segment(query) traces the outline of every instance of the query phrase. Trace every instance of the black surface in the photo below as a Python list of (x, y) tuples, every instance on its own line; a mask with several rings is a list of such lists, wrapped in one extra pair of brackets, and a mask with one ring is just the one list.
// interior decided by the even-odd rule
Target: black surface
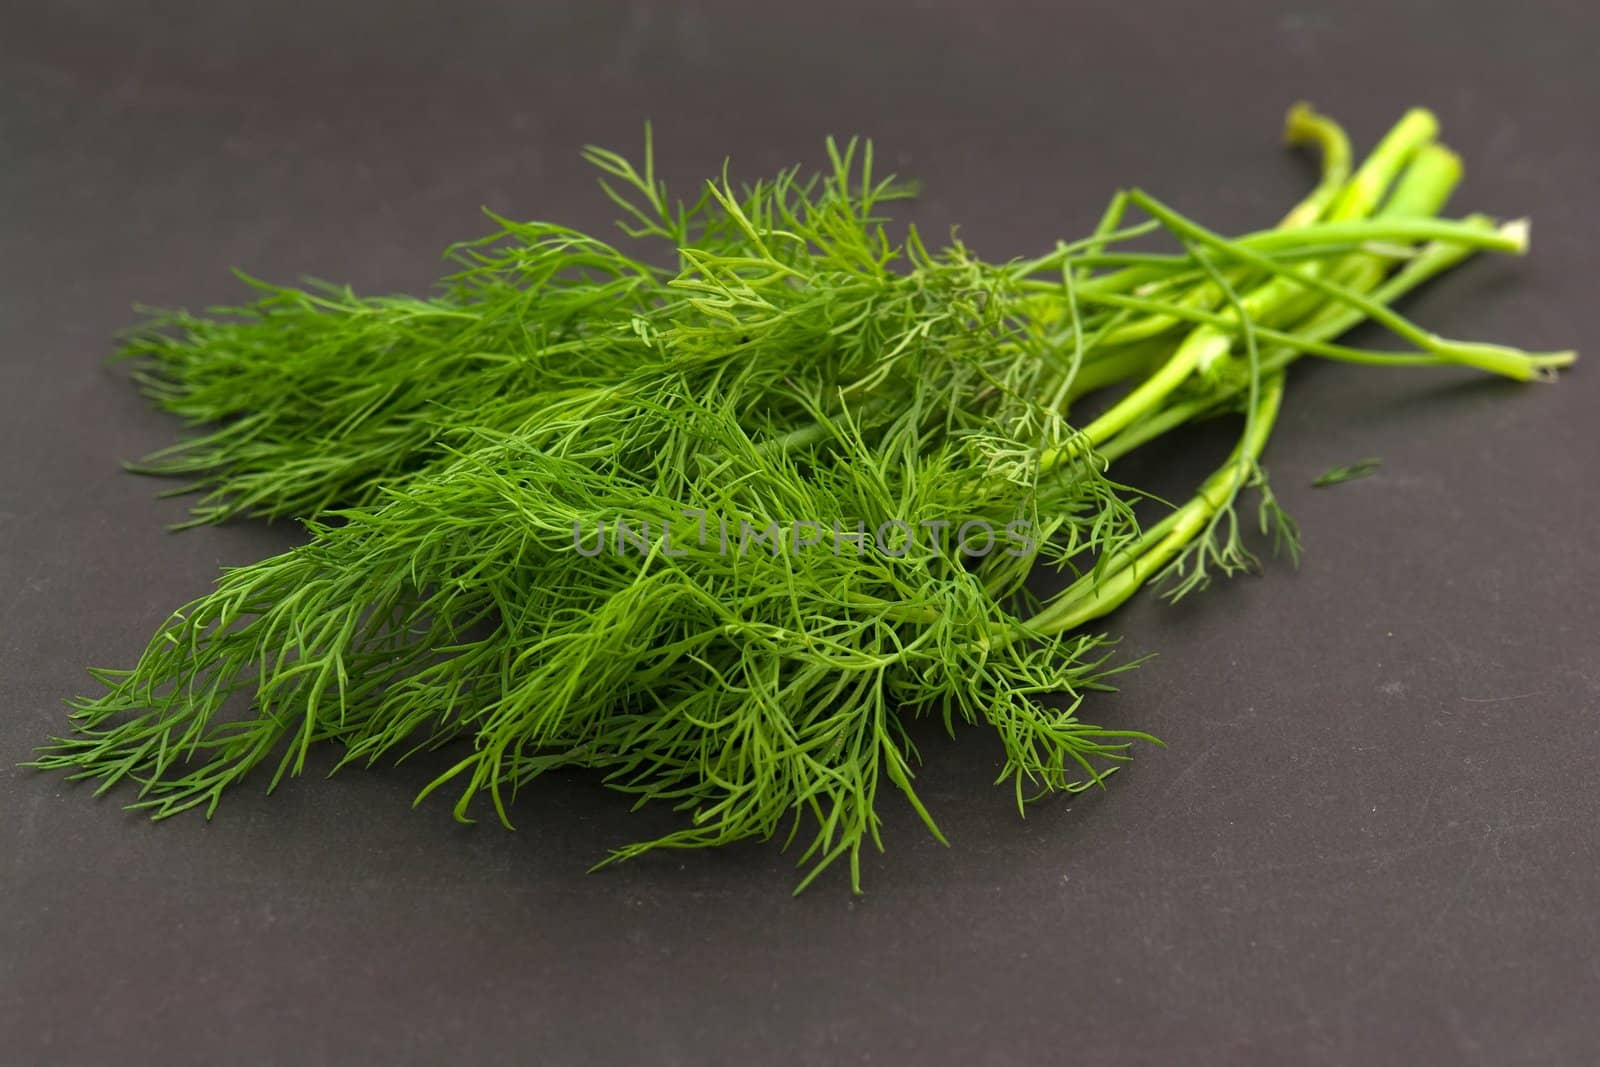
[[(1578, 1064), (1600, 1057), (1600, 738), (1595, 476), (1600, 367), (1584, 366), (1555, 388), (1478, 384), (1468, 374), (1399, 373), (1302, 367), (1268, 461), (1309, 549), (1303, 568), (1235, 582), (1175, 610), (1145, 599), (1115, 617), (1129, 652), (1162, 652), (1090, 717), (1165, 737), (1104, 793), (1046, 805), (1022, 822), (994, 778), (998, 749), (980, 734), (926, 742), (925, 793), (956, 847), (939, 848), (891, 804), (888, 854), (866, 862), (867, 896), (852, 900), (839, 876), (792, 900), (793, 862), (767, 846), (657, 858), (585, 876), (605, 848), (667, 824), (578, 777), (548, 781), (518, 803), (519, 832), (456, 826), (445, 803), (407, 807), (430, 765), (238, 791), (210, 826), (193, 817), (153, 825), (52, 776), (0, 770), (0, 1063), (360, 1062)], [(85, 664), (125, 664), (168, 610), (207, 587), (219, 563), (248, 561), (297, 540), (292, 529), (251, 524), (167, 535), (182, 508), (115, 464), (170, 440), (176, 429), (99, 363), (134, 302), (199, 306), (238, 297), (229, 267), (287, 280), (305, 271), (381, 290), (425, 287), (446, 242), (481, 231), (478, 206), (599, 227), (609, 216), (576, 155), (582, 142), (630, 146), (652, 116), (668, 176), (702, 177), (731, 152), (745, 175), (818, 156), (824, 133), (864, 133), (927, 190), (914, 216), (934, 233), (955, 220), (980, 253), (1005, 258), (1087, 229), (1116, 184), (1140, 183), (1230, 231), (1270, 222), (1304, 188), (1309, 167), (1276, 144), (1282, 109), (1305, 96), (1342, 118), (1365, 145), (1410, 103), (1433, 105), (1470, 168), (1459, 206), (1537, 219), (1531, 258), (1471, 265), (1408, 306), (1444, 333), (1600, 352), (1594, 317), (1599, 17), (1590, 5), (1105, 3), (1060, 13), (1001, 5), (828, 3), (785, 5), (356, 5), (62, 3), (0, 17), (0, 754), (8, 768), (61, 723), (60, 698), (85, 689)], [(1378, 476), (1329, 491), (1304, 488), (1326, 467), (1371, 455), (1385, 459)]]

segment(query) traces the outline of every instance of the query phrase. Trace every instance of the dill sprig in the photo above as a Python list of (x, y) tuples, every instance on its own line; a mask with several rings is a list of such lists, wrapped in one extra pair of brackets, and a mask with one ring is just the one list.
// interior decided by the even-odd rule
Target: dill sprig
[(1317, 477), (1310, 484), (1316, 488), (1329, 487), (1368, 477), (1375, 473), (1382, 466), (1382, 460), (1370, 456), (1348, 465), (1335, 466)]
[[(1224, 238), (1138, 189), (1117, 193), (1094, 232), (1031, 259), (989, 263), (956, 240), (932, 249), (913, 227), (892, 238), (883, 210), (909, 187), (874, 173), (870, 145), (828, 143), (829, 167), (735, 187), (725, 172), (685, 204), (656, 179), (649, 135), (641, 168), (600, 148), (585, 153), (624, 216), (617, 243), (552, 225), (495, 218), (491, 235), (450, 249), (451, 270), (433, 296), (372, 298), (320, 283), (292, 289), (250, 280), (254, 302), (205, 314), (157, 313), (126, 342), (144, 390), (200, 432), (142, 464), (200, 493), (194, 523), (248, 515), (305, 519), (307, 545), (222, 575), (215, 587), (170, 616), (132, 669), (94, 671), (104, 691), (75, 702), (73, 731), (41, 751), (36, 765), (139, 790), (134, 805), (158, 817), (216, 805), (227, 788), (261, 768), (269, 789), (302, 770), (313, 745), (340, 745), (343, 767), (466, 742), (422, 794), (450, 794), (462, 820), (483, 800), (509, 826), (516, 790), (553, 767), (589, 767), (615, 789), (683, 811), (684, 827), (610, 856), (772, 837), (802, 841), (803, 886), (841, 859), (859, 891), (862, 847), (879, 845), (879, 790), (895, 791), (944, 839), (915, 790), (911, 716), (995, 730), (1015, 800), (1100, 784), (1145, 734), (1081, 720), (1084, 696), (1111, 686), (1111, 638), (1086, 628), (1153, 580), (1176, 597), (1257, 565), (1247, 525), (1297, 554), (1297, 529), (1273, 496), (1261, 458), (1285, 397), (1286, 367), (1300, 356), (1386, 366), (1465, 365), (1520, 380), (1547, 377), (1574, 357), (1438, 338), (1391, 308), (1403, 294), (1480, 250), (1523, 251), (1526, 224), (1437, 217), (1461, 173), (1426, 111), (1409, 112), (1358, 168), (1338, 125), (1302, 106), (1290, 112), (1289, 139), (1321, 149), (1319, 184), (1271, 230)], [(1191, 498), (1142, 524), (1135, 507), (1153, 499), (1109, 476), (1118, 458), (1195, 420), (1239, 416), (1238, 444)], [(1407, 346), (1394, 352), (1350, 347), (1337, 338), (1371, 320)], [(950, 526), (1022, 533), (1003, 551), (970, 552)], [(1069, 571), (1067, 587), (1040, 604), (1023, 584), (1045, 565)], [(1129, 242), (1158, 230), (1174, 238), (1175, 252), (1129, 251)], [(1074, 415), (1087, 396), (1121, 392), (1086, 421)], [(1255, 493), (1254, 522), (1240, 519), (1240, 499)]]

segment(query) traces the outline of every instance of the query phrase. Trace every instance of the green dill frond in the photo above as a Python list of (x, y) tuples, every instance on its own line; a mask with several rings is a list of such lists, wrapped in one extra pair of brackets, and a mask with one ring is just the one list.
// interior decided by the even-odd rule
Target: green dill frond
[(1313, 480), (1311, 486), (1317, 488), (1328, 487), (1368, 477), (1375, 473), (1383, 462), (1377, 458), (1366, 458), (1349, 465), (1333, 467)]

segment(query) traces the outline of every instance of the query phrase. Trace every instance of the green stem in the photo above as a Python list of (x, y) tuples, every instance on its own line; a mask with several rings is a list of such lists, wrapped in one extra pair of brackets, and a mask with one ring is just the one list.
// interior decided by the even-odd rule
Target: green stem
[[(1484, 249), (1518, 254), (1526, 250), (1525, 233), (1519, 236), (1517, 231), (1470, 225), (1458, 220), (1417, 217), (1392, 217), (1382, 213), (1372, 218), (1320, 222), (1291, 230), (1261, 230), (1233, 239), (1232, 244), (1252, 251), (1275, 254), (1279, 259), (1310, 258), (1315, 250), (1330, 252), (1343, 245), (1359, 246), (1364, 243), (1409, 243), (1428, 240), (1457, 240), (1482, 242)], [(1165, 256), (1151, 262), (1104, 274), (1081, 283), (1080, 291), (1128, 291), (1170, 278), (1175, 269), (1196, 264), (1193, 256)], [(1058, 270), (1062, 257), (1054, 254), (1039, 262)], [(1052, 281), (1043, 283), (1058, 292), (1060, 283)]]
[(1337, 220), (1363, 217), (1372, 213), (1382, 199), (1397, 174), (1417, 151), (1438, 136), (1438, 121), (1429, 110), (1418, 108), (1407, 112), (1383, 139), (1356, 173), (1330, 211), (1330, 217)]
[(1291, 145), (1316, 145), (1323, 159), (1322, 178), (1317, 187), (1280, 222), (1280, 228), (1291, 229), (1310, 224), (1322, 217), (1349, 177), (1351, 162), (1351, 147), (1345, 132), (1338, 124), (1314, 111), (1308, 103), (1300, 102), (1291, 107), (1286, 117), (1284, 134), (1285, 142)]
[[(1276, 293), (1287, 299), (1295, 288), (1312, 290), (1331, 300), (1346, 305), (1421, 348), (1441, 356), (1457, 356), (1465, 360), (1483, 357), (1480, 346), (1449, 341), (1419, 327), (1405, 317), (1353, 288), (1330, 281), (1320, 276), (1318, 271), (1286, 265), (1237, 244), (1184, 217), (1138, 190), (1129, 193), (1131, 200), (1181, 235), (1247, 264), (1279, 276), (1274, 282), (1253, 293), (1253, 297), (1282, 282)], [(1513, 223), (1512, 237), (1525, 242), (1525, 230)]]
[[(1331, 223), (1326, 228), (1349, 226), (1391, 226), (1398, 222), (1413, 232), (1401, 247), (1406, 255), (1416, 254), (1410, 241), (1445, 239), (1439, 232), (1422, 234), (1424, 230), (1438, 230), (1441, 220), (1433, 217), (1443, 210), (1461, 177), (1461, 161), (1451, 150), (1435, 142), (1423, 145), (1413, 156), (1374, 218), (1353, 223)], [(1328, 276), (1357, 291), (1367, 292), (1377, 285), (1388, 271), (1393, 254), (1371, 242), (1366, 248), (1351, 248), (1351, 254), (1335, 261), (1327, 270)], [(1485, 216), (1472, 216), (1450, 226), (1481, 230), (1486, 243), (1477, 246), (1520, 254), (1526, 249), (1526, 229), (1505, 231)], [(1316, 294), (1304, 291), (1284, 309), (1285, 321), (1294, 321), (1315, 311), (1321, 303)]]
[[(1280, 231), (1295, 230), (1310, 224), (1322, 216), (1349, 178), (1351, 155), (1348, 137), (1337, 123), (1314, 112), (1309, 105), (1300, 102), (1291, 108), (1286, 119), (1285, 137), (1292, 144), (1316, 144), (1320, 148), (1322, 160), (1321, 175), (1315, 188), (1283, 218), (1278, 227)], [(1216, 279), (1208, 269), (1183, 299), (1173, 302), (1176, 309), (1211, 309), (1224, 298), (1224, 289), (1233, 282), (1243, 282), (1246, 278)], [(1113, 332), (1106, 338), (1110, 343), (1129, 342), (1157, 335), (1179, 324), (1181, 315), (1154, 315)], [(1118, 217), (1132, 199), (1128, 192), (1118, 194)]]
[[(1432, 352), (1388, 352), (1368, 350), (1322, 341), (1303, 332), (1291, 332), (1255, 325), (1248, 328), (1258, 337), (1297, 352), (1355, 364), (1394, 367), (1467, 366), (1521, 381), (1535, 380), (1542, 371), (1572, 365), (1576, 356), (1571, 352), (1527, 354), (1513, 347), (1473, 342), (1451, 342), (1447, 350)], [(1243, 336), (1247, 329), (1238, 317), (1195, 309), (1176, 309), (1162, 303), (1117, 295), (1108, 294), (1092, 298), (1093, 302), (1139, 310), (1162, 309), (1187, 321), (1214, 327), (1233, 336)]]
[[(1424, 349), (1437, 353), (1446, 343), (1424, 333), (1399, 316), (1353, 292), (1320, 279), (1315, 268), (1296, 269), (1228, 240), (1185, 218), (1140, 190), (1131, 190), (1126, 198), (1180, 237), (1221, 250), (1236, 261), (1273, 275), (1272, 280), (1238, 300), (1228, 313), (1231, 320), (1263, 321), (1307, 287), (1357, 308), (1407, 336)], [(1041, 470), (1047, 470), (1090, 451), (1156, 409), (1168, 395), (1198, 370), (1205, 372), (1227, 355), (1232, 345), (1231, 333), (1203, 324), (1186, 336), (1169, 360), (1119, 402), (1088, 425), (1063, 448), (1046, 450), (1041, 457)], [(1344, 221), (1371, 210), (1417, 150), (1432, 138), (1438, 125), (1426, 111), (1411, 111), (1402, 119), (1361, 166), (1329, 211), (1334, 221)], [(1299, 228), (1284, 232), (1300, 234)]]
[(1223, 466), (1204, 483), (1193, 498), (1143, 534), (1135, 544), (1115, 555), (1105, 566), (1080, 578), (1060, 593), (1026, 623), (1029, 629), (1044, 634), (1062, 634), (1113, 610), (1134, 594), (1146, 581), (1173, 560), (1192, 539), (1203, 531), (1213, 516), (1237, 494), (1264, 449), (1281, 406), (1284, 378), (1280, 372), (1264, 379), (1250, 428)]
[[(1109, 461), (1120, 458), (1132, 450), (1196, 417), (1217, 409), (1227, 397), (1210, 394), (1173, 405), (1141, 421), (1099, 447), (1098, 454)], [(1477, 249), (1463, 245), (1439, 243), (1426, 246), (1399, 271), (1372, 292), (1373, 299), (1391, 303), (1474, 254)], [(1300, 341), (1318, 342), (1345, 333), (1364, 319), (1360, 312), (1332, 304), (1296, 330), (1296, 346), (1275, 347), (1262, 355), (1263, 374), (1281, 370), (1301, 354)], [(1571, 353), (1559, 353), (1552, 356), (1523, 358), (1543, 361), (1545, 367), (1564, 366), (1572, 362)], [(1356, 264), (1381, 272), (1381, 264)]]

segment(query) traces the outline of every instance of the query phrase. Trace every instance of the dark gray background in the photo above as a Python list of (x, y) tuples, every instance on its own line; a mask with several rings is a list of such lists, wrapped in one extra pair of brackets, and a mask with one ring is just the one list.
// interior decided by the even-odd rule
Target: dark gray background
[[(667, 825), (579, 777), (552, 779), (519, 801), (519, 832), (456, 826), (445, 803), (407, 807), (431, 764), (237, 792), (210, 826), (194, 817), (153, 825), (52, 776), (0, 769), (0, 1061), (8, 1064), (281, 1062), (1048, 1063), (1586, 1063), (1600, 1055), (1600, 758), (1595, 541), (1600, 367), (1581, 367), (1557, 387), (1514, 387), (1455, 374), (1302, 366), (1268, 462), (1307, 539), (1304, 567), (1232, 583), (1177, 609), (1144, 599), (1115, 617), (1130, 653), (1162, 653), (1089, 717), (1164, 737), (1104, 793), (1042, 806), (1024, 822), (995, 787), (998, 747), (980, 733), (926, 740), (923, 784), (955, 847), (937, 847), (891, 802), (886, 856), (869, 858), (863, 899), (833, 876), (792, 900), (793, 861), (767, 846), (661, 857), (586, 876), (605, 848)], [(1276, 144), (1283, 109), (1312, 98), (1369, 144), (1407, 104), (1433, 105), (1469, 166), (1460, 207), (1536, 218), (1533, 256), (1471, 265), (1407, 306), (1443, 333), (1600, 352), (1594, 319), (1600, 22), (1592, 5), (1439, 2), (1294, 5), (1131, 0), (1072, 6), (791, 4), (53, 4), (0, 17), (0, 751), (7, 769), (61, 723), (61, 698), (86, 688), (85, 664), (125, 665), (167, 611), (206, 588), (220, 563), (243, 563), (296, 541), (293, 529), (248, 523), (169, 536), (182, 507), (115, 465), (170, 440), (177, 429), (100, 363), (135, 302), (199, 306), (238, 297), (230, 266), (282, 280), (307, 272), (379, 290), (426, 287), (446, 242), (482, 231), (478, 207), (599, 227), (610, 217), (576, 154), (585, 141), (631, 148), (651, 116), (668, 176), (697, 179), (731, 154), (747, 176), (818, 156), (825, 133), (863, 133), (927, 191), (912, 217), (1001, 259), (1086, 230), (1115, 185), (1138, 182), (1226, 230), (1266, 225), (1305, 187), (1311, 167)], [(1371, 454), (1385, 460), (1379, 476), (1329, 491), (1305, 488), (1319, 471)], [(1142, 462), (1179, 484), (1205, 463), (1178, 446)]]

